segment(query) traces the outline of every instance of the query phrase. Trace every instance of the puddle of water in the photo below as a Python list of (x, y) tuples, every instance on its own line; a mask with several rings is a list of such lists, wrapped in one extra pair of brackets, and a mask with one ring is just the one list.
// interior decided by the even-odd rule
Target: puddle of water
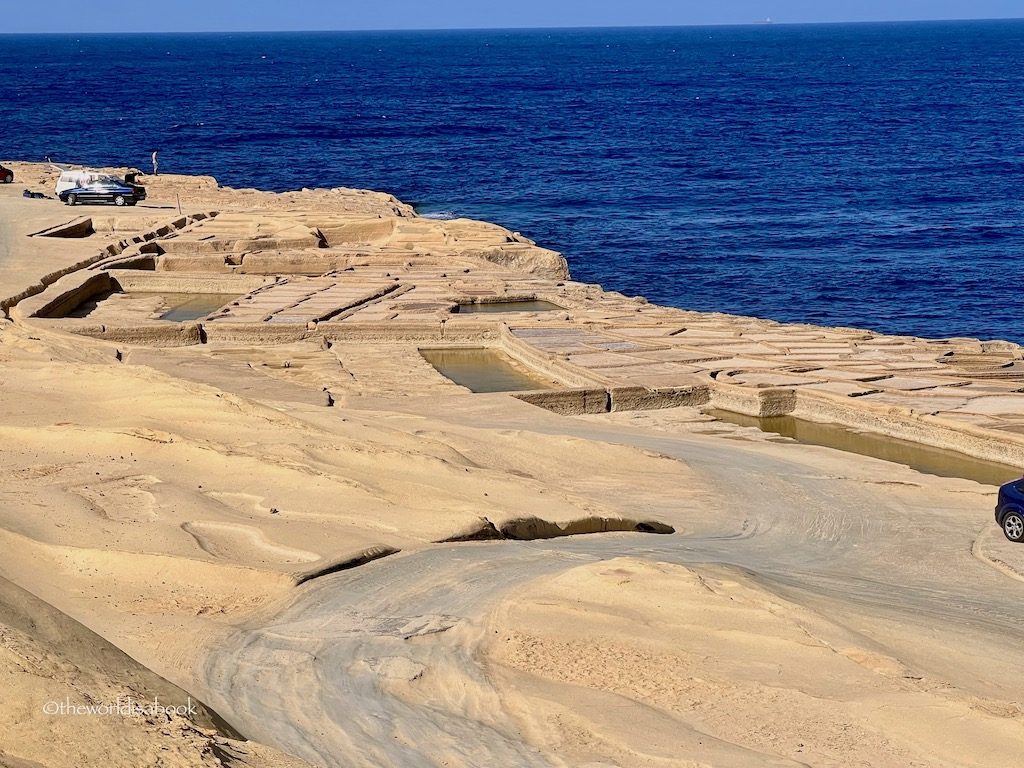
[(160, 319), (176, 322), (182, 322), (196, 320), (205, 317), (214, 311), (237, 299), (239, 295), (231, 294), (162, 294), (164, 301), (164, 306), (168, 308), (160, 317)]
[(553, 388), (553, 383), (534, 375), (527, 369), (503, 353), (488, 349), (433, 349), (420, 351), (421, 356), (443, 375), (457, 384), (479, 393), (494, 392), (520, 391)]
[(134, 301), (148, 302), (147, 314), (155, 302), (159, 302), (160, 319), (176, 322), (181, 322), (199, 319), (237, 299), (240, 294), (197, 294), (175, 293), (133, 292), (124, 293), (113, 291), (97, 295), (79, 305), (73, 310), (67, 313), (65, 317), (86, 318), (107, 301), (116, 301), (119, 307), (132, 310)]
[(753, 417), (712, 408), (708, 413), (723, 422), (750, 427), (791, 438), (801, 443), (817, 445), (868, 456), (904, 465), (923, 473), (946, 477), (956, 477), (996, 486), (1021, 476), (1021, 468), (977, 459), (957, 452), (922, 445), (901, 439), (850, 429), (841, 425), (812, 422), (789, 416)]
[(535, 312), (564, 311), (564, 308), (546, 301), (536, 300), (472, 303), (458, 304), (454, 312), (461, 314), (484, 313), (512, 313)]

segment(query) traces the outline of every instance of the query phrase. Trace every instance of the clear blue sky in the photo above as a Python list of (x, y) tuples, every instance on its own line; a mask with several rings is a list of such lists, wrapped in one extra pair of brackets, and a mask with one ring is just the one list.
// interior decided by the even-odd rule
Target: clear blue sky
[(1024, 18), (1024, 0), (443, 0), (36, 0), (1, 0), (0, 24), (3, 32), (196, 31), (412, 29), (723, 24), (748, 23), (769, 18), (779, 23), (810, 22), (1004, 18)]

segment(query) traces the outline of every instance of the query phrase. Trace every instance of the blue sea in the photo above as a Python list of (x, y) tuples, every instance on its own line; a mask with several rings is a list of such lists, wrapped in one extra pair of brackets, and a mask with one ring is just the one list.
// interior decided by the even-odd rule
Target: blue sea
[(1024, 314), (1020, 275), (1024, 240), (1024, 21), (891, 24), (505, 31), (96, 36), (0, 36), (0, 158), (146, 166), (152, 149), (160, 149), (161, 171), (215, 175), (223, 184), (271, 189), (343, 185), (387, 190), (432, 216), (464, 216), (493, 220), (566, 254), (575, 278), (673, 306), (928, 336), (963, 335), (1024, 341)]

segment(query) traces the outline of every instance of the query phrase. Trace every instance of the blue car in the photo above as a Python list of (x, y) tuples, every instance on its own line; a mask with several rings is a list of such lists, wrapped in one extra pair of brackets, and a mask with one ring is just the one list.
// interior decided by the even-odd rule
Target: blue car
[(100, 178), (77, 187), (70, 188), (59, 193), (60, 200), (66, 204), (73, 205), (80, 203), (111, 203), (117, 206), (134, 206), (138, 201), (146, 199), (146, 192), (144, 187), (129, 184), (114, 178)]
[(1024, 477), (1007, 483), (1000, 487), (995, 512), (995, 519), (1002, 529), (1007, 539), (1014, 542), (1024, 542)]

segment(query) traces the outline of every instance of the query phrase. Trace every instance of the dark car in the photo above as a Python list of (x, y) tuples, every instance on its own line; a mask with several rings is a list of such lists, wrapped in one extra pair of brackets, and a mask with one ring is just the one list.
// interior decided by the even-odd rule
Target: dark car
[(0, 182), (5, 183), (12, 183), (14, 180), (14, 176), (13, 171), (5, 167), (0, 166)]
[(96, 179), (84, 185), (62, 191), (59, 195), (60, 200), (69, 205), (75, 205), (79, 203), (112, 203), (117, 206), (134, 205), (139, 201), (146, 199), (146, 191), (142, 186), (132, 185), (115, 178)]
[(1002, 529), (1007, 539), (1014, 542), (1024, 542), (1024, 477), (1002, 485), (999, 490), (997, 504), (995, 510), (995, 519)]

